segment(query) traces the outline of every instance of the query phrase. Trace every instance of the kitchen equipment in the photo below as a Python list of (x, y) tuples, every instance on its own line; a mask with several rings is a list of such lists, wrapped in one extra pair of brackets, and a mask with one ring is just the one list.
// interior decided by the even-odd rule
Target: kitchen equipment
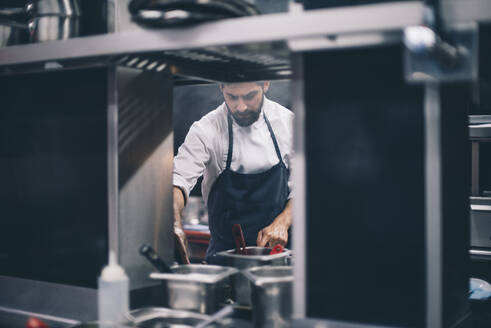
[(247, 254), (247, 251), (244, 237), (242, 229), (240, 224), (233, 224), (232, 229), (232, 234), (234, 238), (236, 246), (236, 253), (239, 254)]
[(4, 8), (0, 9), (0, 46), (14, 45), (29, 42), (38, 42), (56, 40), (62, 40), (79, 35), (79, 21), (81, 13), (78, 0), (29, 0), (24, 8)]
[(26, 323), (26, 328), (49, 328), (47, 327), (49, 326), (39, 319), (34, 317), (29, 317), (29, 318)]
[(64, 1), (56, 0), (31, 0), (27, 2), (25, 9), (26, 11), (33, 16), (41, 17), (42, 16), (56, 15), (65, 17), (74, 16), (80, 16), (81, 12), (79, 2), (79, 0), (62, 0)]
[(138, 327), (173, 327), (173, 325), (180, 327), (193, 327), (209, 319), (209, 316), (197, 313), (176, 310), (164, 308), (158, 308), (155, 307), (151, 308), (145, 308), (136, 310), (131, 312), (131, 321)]
[(292, 297), (293, 275), (292, 267), (286, 266), (264, 266), (247, 269), (243, 274), (247, 277), (251, 284), (252, 312), (254, 327), (270, 327), (275, 328), (286, 327), (290, 327), (290, 321), (292, 313)]
[[(115, 325), (97, 322), (89, 322), (76, 325), (70, 328), (122, 328), (126, 327), (141, 328), (183, 327), (194, 327), (197, 325), (210, 319), (210, 316), (197, 313), (176, 310), (164, 308), (150, 307), (149, 308), (145, 308), (133, 310), (128, 317), (128, 321), (124, 324), (119, 324)], [(214, 327), (220, 326), (231, 326), (225, 324), (230, 323), (231, 319), (224, 319), (214, 324)]]
[(0, 47), (24, 43), (28, 41), (29, 34), (27, 22), (27, 15), (24, 8), (0, 8)]
[(165, 27), (181, 25), (189, 25), (201, 22), (220, 19), (254, 15), (260, 14), (259, 10), (253, 5), (243, 0), (209, 0), (205, 1), (199, 0), (132, 0), (129, 4), (128, 9), (132, 16), (132, 20), (141, 25), (148, 27)]
[(189, 265), (178, 265), (171, 268), (173, 274), (165, 273), (154, 273), (150, 274), (150, 278), (162, 281), (163, 287), (165, 288), (167, 296), (167, 306), (173, 309), (192, 311), (196, 312), (209, 314), (215, 312), (219, 309), (221, 304), (225, 303), (230, 297), (230, 277), (236, 274), (238, 270), (234, 268), (211, 265), (202, 265), (193, 264)]
[(214, 314), (208, 319), (202, 322), (195, 326), (195, 328), (203, 328), (207, 327), (216, 322), (232, 314), (234, 310), (234, 308), (232, 305), (228, 305), (223, 308), (219, 311)]
[(40, 42), (58, 40), (65, 40), (79, 35), (79, 16), (67, 16), (67, 17), (56, 15), (51, 15), (49, 16), (35, 17), (29, 21), (30, 41), (33, 42)]
[(487, 281), (480, 279), (471, 277), (469, 283), (469, 297), (472, 299), (484, 300), (491, 299), (491, 283), (490, 285)]
[(26, 43), (28, 39), (29, 34), (27, 25), (20, 24), (10, 21), (0, 20), (0, 47), (2, 47), (19, 44)]
[(27, 13), (31, 17), (28, 24), (30, 32), (30, 42), (38, 42), (56, 40), (64, 40), (79, 35), (79, 24), (81, 13), (78, 0), (65, 0), (61, 1), (57, 0), (32, 0), (27, 3), (26, 9)]
[[(269, 265), (278, 266), (284, 266), (286, 263), (286, 259), (291, 253), (288, 249), (284, 248), (282, 253), (271, 255), (268, 253), (273, 249), (254, 246), (246, 247), (247, 255), (240, 254), (236, 254), (234, 249), (217, 253), (217, 257), (222, 257), (227, 266), (234, 267), (241, 271), (252, 267)], [(231, 277), (232, 281), (232, 299), (241, 305), (247, 306), (251, 305), (249, 280), (242, 274), (238, 274)]]
[(269, 255), (272, 255), (277, 254), (282, 252), (284, 247), (282, 245), (278, 244), (277, 245), (273, 247), (274, 248), (270, 251)]
[(491, 248), (491, 198), (485, 197), (471, 197), (470, 200), (471, 204), (470, 206), (471, 210), (470, 213), (471, 243), (471, 247), (484, 248)]
[(124, 321), (129, 312), (129, 280), (123, 268), (118, 265), (114, 251), (110, 251), (109, 256), (109, 261), (108, 265), (104, 267), (98, 280), (98, 319), (102, 322), (119, 323)]
[(140, 248), (140, 254), (144, 256), (159, 272), (164, 273), (172, 273), (172, 271), (168, 265), (158, 256), (153, 248), (148, 244), (143, 244)]

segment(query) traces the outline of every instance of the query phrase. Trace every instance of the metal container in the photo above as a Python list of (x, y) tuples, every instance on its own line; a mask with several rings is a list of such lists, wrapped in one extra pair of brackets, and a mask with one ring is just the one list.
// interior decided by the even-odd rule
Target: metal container
[(27, 2), (26, 8), (4, 8), (0, 9), (0, 47), (25, 43), (30, 42), (37, 42), (59, 40), (64, 40), (79, 35), (79, 28), (81, 12), (78, 0), (32, 0)]
[(30, 42), (39, 42), (59, 40), (65, 40), (79, 35), (79, 17), (75, 16), (65, 16), (52, 15), (46, 16), (36, 17), (30, 20), (28, 25), (30, 34)]
[(471, 203), (470, 219), (471, 235), (471, 247), (480, 247), (487, 248), (491, 247), (491, 198), (485, 197), (471, 197), (470, 201)]
[(27, 23), (26, 24), (27, 17), (23, 8), (0, 8), (0, 47), (20, 44), (28, 42), (29, 33)]
[(26, 7), (26, 12), (31, 18), (28, 23), (30, 34), (30, 42), (38, 42), (58, 40), (65, 40), (79, 35), (79, 28), (81, 12), (78, 0), (40, 0), (34, 1), (30, 0)]
[[(227, 266), (236, 268), (242, 271), (249, 268), (253, 267), (269, 265), (278, 266), (285, 266), (287, 257), (292, 253), (287, 249), (286, 249), (281, 253), (269, 255), (271, 248), (267, 248), (252, 246), (246, 248), (248, 255), (236, 254), (234, 249), (217, 253), (217, 257), (222, 257)], [(251, 306), (250, 287), (248, 279), (242, 274), (237, 274), (232, 277), (232, 299), (241, 305), (247, 306)]]
[(28, 31), (27, 27), (23, 27), (18, 25), (8, 25), (7, 26), (5, 22), (0, 25), (0, 47), (3, 47), (13, 45), (21, 44), (27, 42), (28, 38)]
[(167, 298), (167, 306), (174, 309), (191, 311), (208, 314), (216, 312), (230, 297), (230, 277), (239, 271), (233, 268), (211, 265), (192, 265), (178, 265), (171, 268), (174, 273), (153, 273), (149, 275), (153, 279), (161, 280), (165, 289)]
[[(128, 322), (124, 323), (112, 323), (90, 322), (75, 325), (69, 328), (135, 328), (178, 327), (194, 327), (199, 324), (209, 320), (210, 316), (192, 312), (176, 310), (166, 308), (150, 307), (131, 311), (128, 317)], [(230, 319), (224, 319), (210, 326), (211, 327), (220, 327), (225, 326), (224, 324), (230, 321)]]
[(253, 322), (255, 327), (265, 327), (282, 328), (291, 326), (293, 273), (292, 267), (286, 266), (264, 266), (248, 269), (243, 272), (250, 282), (251, 286), (252, 310)]
[(79, 2), (78, 0), (29, 0), (26, 5), (26, 12), (33, 16), (37, 16), (58, 15), (67, 17), (68, 16), (80, 16), (81, 12)]

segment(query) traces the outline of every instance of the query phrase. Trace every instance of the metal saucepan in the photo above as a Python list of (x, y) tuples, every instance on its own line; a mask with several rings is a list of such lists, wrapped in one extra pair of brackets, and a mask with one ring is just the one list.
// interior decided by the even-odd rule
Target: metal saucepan
[(20, 44), (31, 42), (37, 42), (57, 40), (63, 40), (80, 35), (79, 34), (80, 8), (78, 4), (78, 0), (30, 0), (24, 8), (0, 8), (0, 46), (4, 46)]

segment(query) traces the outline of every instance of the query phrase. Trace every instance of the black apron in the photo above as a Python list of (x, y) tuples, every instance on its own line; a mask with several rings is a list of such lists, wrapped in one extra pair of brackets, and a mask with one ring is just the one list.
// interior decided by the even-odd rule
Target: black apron
[[(221, 264), (215, 255), (218, 252), (235, 248), (235, 244), (232, 234), (232, 224), (241, 224), (247, 246), (256, 246), (258, 232), (273, 222), (277, 215), (281, 213), (287, 204), (289, 191), (288, 184), (289, 172), (284, 163), (273, 130), (264, 112), (264, 118), (270, 133), (279, 161), (275, 166), (264, 172), (253, 174), (243, 174), (232, 171), (230, 167), (232, 159), (233, 147), (233, 141), (232, 118), (230, 113), (227, 114), (229, 137), (229, 145), (226, 166), (225, 170), (220, 174), (211, 189), (208, 200), (209, 225), (211, 237), (206, 257), (207, 262), (211, 264)], [(261, 154), (250, 154), (250, 156), (261, 156)]]

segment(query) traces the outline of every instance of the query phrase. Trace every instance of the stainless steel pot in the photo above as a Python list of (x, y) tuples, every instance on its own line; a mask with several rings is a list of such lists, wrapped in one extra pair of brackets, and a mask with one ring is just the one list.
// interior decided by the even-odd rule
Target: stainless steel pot
[(20, 44), (24, 43), (28, 41), (28, 36), (29, 34), (27, 26), (23, 26), (15, 24), (6, 25), (4, 21), (4, 24), (0, 23), (0, 47), (4, 47), (7, 46)]
[(253, 321), (255, 327), (261, 327), (282, 328), (291, 326), (292, 304), (293, 272), (291, 266), (263, 266), (249, 269), (244, 271), (244, 275), (248, 278), (251, 284), (251, 293)]
[(6, 8), (0, 9), (0, 46), (4, 46), (20, 44), (28, 42), (37, 42), (57, 40), (64, 40), (79, 35), (80, 11), (78, 0), (30, 0), (25, 8)]
[(233, 328), (239, 328), (250, 327), (250, 324), (239, 319), (235, 319), (227, 317), (217, 319), (216, 317), (198, 313), (157, 307), (149, 307), (134, 310), (130, 312), (129, 321), (126, 323), (113, 324), (109, 323), (91, 322), (78, 324), (69, 328), (150, 328), (179, 327), (179, 328), (194, 327), (208, 323), (205, 327), (214, 328), (222, 327)]
[(278, 266), (282, 266), (286, 265), (286, 259), (291, 253), (288, 249), (284, 249), (282, 253), (271, 255), (269, 255), (271, 248), (267, 248), (252, 246), (246, 248), (248, 255), (236, 254), (234, 249), (217, 253), (217, 256), (223, 258), (227, 266), (233, 267), (241, 270), (241, 274), (239, 274), (232, 276), (232, 299), (241, 305), (247, 306), (251, 306), (251, 298), (250, 294), (251, 292), (248, 279), (243, 274), (243, 270), (253, 267), (269, 265)]
[(77, 17), (81, 15), (81, 12), (78, 0), (32, 0), (27, 2), (26, 8), (26, 12), (33, 16), (39, 17), (49, 15), (56, 15), (66, 17)]
[(167, 293), (167, 306), (173, 309), (191, 311), (210, 314), (216, 312), (230, 297), (230, 277), (237, 274), (238, 270), (233, 268), (211, 265), (195, 265), (179, 265), (171, 267), (172, 273), (153, 273), (149, 275), (153, 279), (161, 280)]
[(129, 321), (125, 323), (113, 323), (89, 322), (76, 325), (69, 328), (127, 328), (172, 327), (193, 327), (209, 318), (208, 316), (196, 313), (175, 310), (164, 308), (151, 307), (147, 308), (137, 309), (130, 312)]
[(46, 16), (36, 17), (30, 20), (29, 23), (30, 42), (39, 42), (59, 40), (65, 40), (79, 35), (79, 17), (75, 16), (69, 17), (50, 15), (52, 16)]
[(13, 45), (24, 43), (28, 41), (29, 31), (28, 33), (27, 18), (27, 14), (23, 8), (0, 8), (0, 47), (8, 46)]

